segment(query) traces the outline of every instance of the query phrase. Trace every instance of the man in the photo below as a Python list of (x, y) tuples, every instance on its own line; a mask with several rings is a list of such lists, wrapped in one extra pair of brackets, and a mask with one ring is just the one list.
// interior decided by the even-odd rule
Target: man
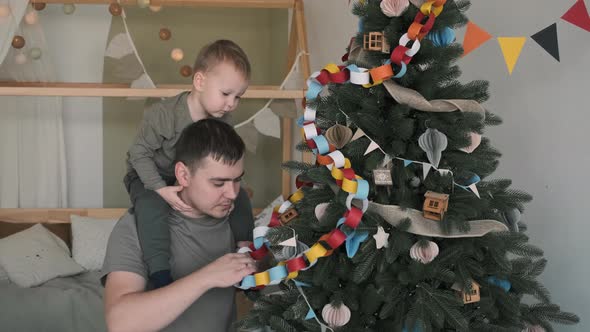
[(143, 258), (133, 215), (128, 213), (118, 222), (111, 235), (103, 268), (104, 295), (106, 322), (110, 331), (229, 331), (235, 318), (234, 285), (244, 277), (255, 272), (255, 262), (249, 255), (235, 253), (236, 241), (246, 241), (251, 239), (253, 220), (250, 203), (244, 191), (240, 191), (240, 181), (244, 173), (243, 167), (244, 143), (230, 125), (214, 119), (204, 119), (189, 125), (183, 132), (176, 145), (175, 175), (179, 185), (183, 187), (179, 194), (183, 202), (192, 208), (192, 212), (173, 211), (169, 218), (171, 265), (174, 282), (162, 288), (150, 290), (147, 268)]

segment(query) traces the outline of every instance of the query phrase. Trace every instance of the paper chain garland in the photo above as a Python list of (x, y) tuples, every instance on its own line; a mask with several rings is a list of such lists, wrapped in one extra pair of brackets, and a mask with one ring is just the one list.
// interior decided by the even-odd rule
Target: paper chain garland
[[(307, 270), (316, 264), (319, 258), (328, 256), (344, 242), (352, 243), (348, 252), (349, 256), (354, 255), (358, 246), (366, 237), (364, 233), (356, 234), (356, 229), (368, 207), (369, 182), (355, 174), (348, 159), (328, 141), (315, 124), (316, 110), (306, 106), (303, 118), (298, 122), (302, 128), (303, 137), (316, 156), (316, 162), (327, 167), (338, 186), (348, 194), (346, 201), (347, 210), (337, 223), (337, 227), (323, 236), (307, 250), (293, 258), (279, 262), (276, 266), (265, 271), (244, 277), (237, 287), (243, 289), (257, 288), (279, 283), (284, 280), (295, 279), (300, 271)], [(420, 41), (432, 29), (435, 19), (442, 11), (446, 0), (424, 2), (407, 32), (400, 39), (400, 43), (392, 52), (387, 64), (369, 70), (352, 65), (346, 67), (330, 64), (321, 71), (313, 74), (307, 81), (308, 88), (306, 99), (310, 101), (318, 97), (324, 86), (329, 83), (347, 83), (358, 84), (367, 88), (381, 83), (390, 78), (398, 78), (405, 75), (407, 65), (420, 48)], [(254, 242), (249, 248), (241, 248), (239, 252), (248, 252), (256, 260), (263, 258), (268, 252), (264, 237), (269, 228), (281, 225), (277, 217), (305, 196), (300, 188), (273, 212), (269, 227), (257, 227), (254, 231)], [(391, 63), (401, 68), (395, 76)], [(352, 204), (356, 199), (362, 205), (360, 209)], [(413, 40), (411, 48), (405, 46)]]

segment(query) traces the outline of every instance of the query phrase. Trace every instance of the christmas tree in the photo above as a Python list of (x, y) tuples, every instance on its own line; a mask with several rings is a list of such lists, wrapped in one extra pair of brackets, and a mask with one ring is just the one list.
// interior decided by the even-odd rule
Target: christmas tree
[(353, 13), (359, 17), (359, 31), (347, 47), (343, 65), (330, 64), (309, 79), (304, 115), (299, 122), (305, 140), (297, 148), (315, 153), (316, 163), (287, 162), (284, 166), (297, 173), (297, 191), (274, 212), (269, 228), (256, 233), (253, 256), (261, 257), (268, 249), (275, 261), (274, 267), (243, 280), (242, 288), (275, 285), (272, 292), (257, 297), (253, 311), (238, 324), (244, 329), (259, 328), (284, 331), (553, 331), (552, 323), (571, 324), (578, 321), (578, 316), (563, 311), (551, 301), (549, 292), (537, 279), (547, 263), (540, 248), (528, 243), (525, 224), (519, 219), (531, 195), (510, 187), (511, 180), (490, 178), (501, 155), (483, 135), (486, 126), (499, 125), (501, 120), (481, 105), (488, 97), (488, 82), (459, 83), (460, 70), (455, 63), (463, 53), (462, 46), (455, 42), (454, 29), (465, 26), (468, 1), (366, 0), (355, 3)]

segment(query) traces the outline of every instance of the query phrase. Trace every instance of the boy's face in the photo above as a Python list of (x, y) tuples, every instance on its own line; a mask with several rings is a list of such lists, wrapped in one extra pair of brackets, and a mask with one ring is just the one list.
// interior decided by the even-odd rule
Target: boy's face
[(244, 163), (243, 158), (238, 161), (233, 165), (224, 164), (220, 161), (216, 161), (209, 156), (200, 162), (200, 166), (191, 173), (183, 164), (181, 171), (177, 170), (177, 177), (180, 183), (184, 188), (181, 193), (181, 199), (186, 203), (195, 209), (195, 217), (207, 215), (217, 218), (223, 218), (229, 214), (234, 208), (234, 202), (239, 192), (241, 179), (244, 173)]
[(237, 70), (232, 63), (225, 62), (221, 62), (205, 73), (199, 71), (194, 75), (193, 82), (195, 88), (199, 93), (199, 101), (202, 107), (207, 114), (212, 117), (219, 118), (236, 109), (240, 99), (248, 87), (248, 81), (242, 72)]

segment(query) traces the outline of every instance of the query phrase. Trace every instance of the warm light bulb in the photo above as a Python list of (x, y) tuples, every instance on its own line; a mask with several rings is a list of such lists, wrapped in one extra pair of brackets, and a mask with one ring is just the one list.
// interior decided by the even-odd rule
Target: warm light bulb
[(30, 11), (25, 15), (24, 19), (27, 24), (32, 25), (36, 24), (38, 21), (39, 16), (38, 15), (37, 11), (36, 11), (32, 10), (34, 11)]
[(171, 52), (171, 57), (174, 61), (179, 62), (184, 58), (184, 53), (182, 49), (178, 48), (174, 48)]

